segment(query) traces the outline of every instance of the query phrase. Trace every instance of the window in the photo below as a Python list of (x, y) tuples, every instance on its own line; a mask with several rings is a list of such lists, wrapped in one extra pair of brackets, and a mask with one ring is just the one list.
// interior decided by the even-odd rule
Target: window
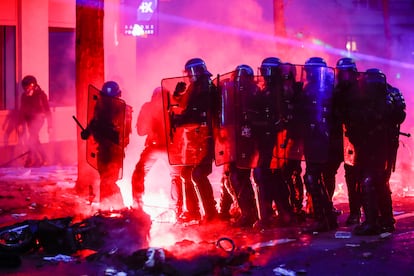
[(76, 69), (75, 56), (75, 30), (67, 28), (50, 28), (49, 31), (49, 100), (51, 106), (71, 106), (76, 104), (76, 77), (75, 73)]
[(14, 26), (0, 26), (0, 110), (11, 109), (17, 109), (17, 101), (18, 97), (16, 87), (16, 32)]

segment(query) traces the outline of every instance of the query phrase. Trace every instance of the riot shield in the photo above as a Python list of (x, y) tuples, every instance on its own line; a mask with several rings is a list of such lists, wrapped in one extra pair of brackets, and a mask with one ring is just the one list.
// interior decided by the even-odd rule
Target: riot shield
[(216, 165), (222, 165), (226, 163), (235, 162), (236, 166), (240, 168), (254, 168), (257, 163), (258, 154), (257, 149), (257, 145), (254, 134), (252, 133), (254, 114), (253, 110), (254, 96), (258, 93), (259, 88), (255, 79), (251, 80), (245, 80), (233, 81), (234, 72), (221, 75), (218, 79), (214, 80), (218, 88), (218, 92), (220, 100), (218, 116), (217, 123), (214, 127), (215, 155), (215, 159)]
[(303, 90), (303, 94), (301, 102), (302, 114), (302, 128), (304, 147), (304, 157), (307, 162), (311, 162), (322, 163), (328, 161), (329, 157), (330, 131), (333, 118), (332, 115), (332, 106), (334, 83), (335, 78), (334, 69), (330, 67), (308, 66), (303, 66), (302, 70)]
[(236, 103), (234, 86), (231, 78), (232, 72), (227, 74), (224, 74), (213, 80), (218, 90), (219, 100), (220, 101), (218, 113), (216, 114), (218, 118), (215, 118), (214, 133), (215, 164), (218, 166), (235, 161), (236, 159), (235, 135), (236, 131), (235, 112), (235, 103)]
[(282, 97), (280, 102), (281, 116), (283, 122), (282, 131), (279, 131), (277, 139), (278, 147), (276, 143), (273, 152), (272, 168), (277, 168), (283, 165), (288, 159), (295, 160), (303, 160), (303, 139), (302, 126), (303, 120), (301, 110), (301, 99), (303, 91), (303, 82), (301, 74), (302, 70), (302, 66), (288, 63), (280, 64), (280, 71), (282, 76), (280, 88)]
[(360, 74), (359, 83), (359, 97), (353, 103), (353, 112), (358, 115), (353, 117), (350, 133), (351, 141), (354, 145), (356, 150), (355, 163), (358, 164), (383, 167), (388, 161), (388, 151), (391, 147), (389, 136), (389, 123), (388, 125), (389, 108), (387, 104), (387, 82), (384, 74), (378, 70), (368, 70)]
[[(211, 146), (211, 124), (207, 120), (205, 112), (196, 109), (189, 105), (192, 93), (196, 93), (192, 88), (192, 84), (189, 77), (177, 77), (162, 79), (161, 83), (162, 91), (164, 116), (165, 118), (165, 128), (167, 140), (167, 148), (170, 165), (195, 165), (200, 163), (209, 153)], [(192, 115), (192, 120), (188, 120), (190, 111)]]
[(122, 99), (118, 98), (101, 95), (100, 90), (92, 85), (88, 85), (88, 98), (87, 115), (88, 127), (92, 134), (87, 140), (86, 149), (86, 158), (88, 163), (94, 168), (98, 170), (100, 162), (107, 164), (110, 162), (120, 168), (119, 179), (123, 178), (122, 177), (125, 141), (126, 134), (125, 121), (126, 103)]

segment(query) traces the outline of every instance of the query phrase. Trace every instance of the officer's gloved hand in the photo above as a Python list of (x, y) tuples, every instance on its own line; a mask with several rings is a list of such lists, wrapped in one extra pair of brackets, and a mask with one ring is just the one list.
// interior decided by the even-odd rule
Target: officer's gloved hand
[(91, 134), (89, 130), (85, 129), (86, 130), (82, 130), (80, 134), (81, 135), (81, 139), (86, 140), (88, 139)]
[(174, 91), (174, 96), (178, 96), (183, 93), (186, 89), (186, 83), (184, 82), (178, 82), (176, 85), (176, 87)]

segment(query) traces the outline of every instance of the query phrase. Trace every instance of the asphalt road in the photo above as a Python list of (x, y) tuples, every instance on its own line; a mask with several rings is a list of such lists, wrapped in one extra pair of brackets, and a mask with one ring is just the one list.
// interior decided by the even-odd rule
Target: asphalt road
[[(129, 219), (109, 230), (117, 234), (111, 238), (110, 246), (101, 251), (81, 250), (69, 256), (52, 255), (42, 251), (29, 252), (19, 256), (20, 264), (13, 268), (5, 268), (7, 262), (11, 263), (10, 255), (0, 255), (0, 274), (15, 275), (161, 275), (161, 271), (165, 275), (414, 275), (414, 197), (393, 196), (395, 217), (397, 221), (395, 232), (388, 235), (361, 237), (352, 235), (352, 228), (344, 226), (347, 213), (347, 203), (336, 203), (336, 208), (345, 211), (338, 218), (340, 226), (336, 231), (308, 234), (302, 232), (304, 225), (257, 231), (259, 230), (233, 228), (226, 222), (218, 221), (207, 224), (182, 225), (174, 224), (170, 218), (171, 211), (167, 210), (163, 215), (152, 220), (148, 240), (142, 241), (140, 247), (133, 243), (143, 235), (138, 229), (142, 230), (144, 226)], [(71, 168), (52, 168), (45, 170), (0, 169), (0, 226), (8, 226), (23, 220), (73, 216), (76, 221), (90, 217), (97, 212), (96, 206), (90, 205), (87, 199), (76, 195), (71, 184), (76, 178), (76, 172)], [(144, 265), (148, 248), (155, 248), (159, 254), (165, 254), (165, 259), (159, 257), (155, 266)]]

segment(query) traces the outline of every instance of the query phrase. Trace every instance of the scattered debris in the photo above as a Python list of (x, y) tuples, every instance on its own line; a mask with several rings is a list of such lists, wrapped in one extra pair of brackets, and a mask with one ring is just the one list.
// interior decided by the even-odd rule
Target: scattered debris
[(12, 217), (17, 219), (23, 217), (27, 216), (27, 214), (25, 213), (21, 213), (19, 214), (15, 213), (10, 215), (12, 216)]
[(296, 239), (282, 238), (284, 239), (270, 240), (266, 242), (261, 242), (254, 244), (250, 246), (252, 249), (256, 250), (260, 248), (267, 247), (271, 247), (280, 244), (288, 243), (291, 242), (296, 241)]
[(340, 239), (347, 239), (352, 237), (352, 233), (347, 231), (337, 231), (335, 234), (335, 238)]
[(57, 255), (52, 257), (44, 257), (42, 258), (46, 261), (63, 262), (73, 262), (77, 259), (71, 256), (60, 254)]
[(273, 269), (273, 271), (275, 274), (275, 275), (292, 276), (296, 276), (296, 272), (295, 271), (284, 268), (284, 265), (278, 267)]

